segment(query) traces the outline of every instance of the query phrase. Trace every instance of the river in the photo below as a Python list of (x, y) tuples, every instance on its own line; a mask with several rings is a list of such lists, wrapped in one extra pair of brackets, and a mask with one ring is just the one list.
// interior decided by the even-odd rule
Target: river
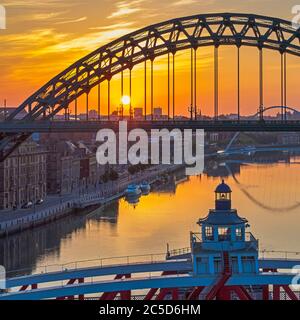
[(179, 172), (147, 196), (141, 197), (139, 202), (135, 207), (122, 199), (104, 208), (99, 208), (89, 212), (74, 212), (73, 215), (36, 229), (25, 231), (0, 240), (0, 263), (6, 267), (7, 271), (25, 269), (17, 274), (38, 272), (40, 266), (65, 264), (74, 261), (89, 259), (159, 253), (165, 253), (167, 242), (171, 249), (189, 247), (189, 231), (198, 231), (197, 220), (207, 215), (209, 209), (214, 207), (214, 190), (223, 177), (232, 189), (232, 206), (238, 210), (239, 215), (248, 219), (254, 236), (259, 239), (260, 249), (277, 250), (300, 251), (300, 158), (292, 158), (287, 161), (277, 161), (265, 163), (241, 163), (237, 161), (230, 161), (225, 164), (212, 162), (207, 165), (205, 173), (200, 176), (185, 178), (183, 172)]

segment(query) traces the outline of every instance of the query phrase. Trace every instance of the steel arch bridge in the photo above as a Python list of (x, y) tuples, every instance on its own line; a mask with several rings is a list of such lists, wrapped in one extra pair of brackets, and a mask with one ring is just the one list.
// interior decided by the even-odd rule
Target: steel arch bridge
[[(263, 113), (267, 113), (265, 112), (272, 110), (282, 109), (282, 106), (271, 106), (266, 108), (265, 107), (262, 111)], [(284, 106), (286, 112), (287, 110), (293, 112), (299, 112), (298, 110), (292, 107), (286, 106)], [(259, 110), (258, 112), (254, 114), (251, 118), (255, 118), (259, 116), (260, 114)]]
[[(260, 76), (260, 101), (259, 108), (260, 120), (263, 120), (263, 48), (279, 51), (281, 55), (281, 100), (283, 119), (286, 112), (286, 54), (300, 56), (300, 31), (293, 28), (290, 22), (281, 19), (252, 14), (226, 13), (217, 13), (215, 14), (204, 14), (174, 19), (146, 27), (137, 31), (124, 36), (100, 48), (78, 61), (56, 76), (26, 100), (13, 112), (9, 115), (4, 124), (9, 126), (13, 122), (26, 110), (27, 114), (21, 119), (22, 123), (34, 123), (38, 120), (49, 121), (57, 114), (63, 110), (67, 110), (70, 104), (75, 100), (75, 109), (77, 114), (77, 98), (85, 94), (87, 95), (87, 121), (88, 119), (88, 96), (92, 88), (108, 80), (108, 116), (110, 112), (110, 82), (113, 76), (121, 73), (123, 81), (123, 70), (130, 70), (130, 91), (131, 89), (131, 72), (134, 66), (145, 62), (145, 75), (147, 66), (147, 61), (151, 61), (151, 72), (153, 76), (153, 62), (157, 57), (168, 54), (168, 70), (170, 70), (170, 63), (171, 57), (173, 64), (173, 99), (171, 107), (170, 87), (168, 89), (168, 117), (170, 117), (170, 109), (172, 109), (173, 118), (175, 118), (174, 78), (176, 53), (181, 50), (191, 49), (192, 76), (191, 105), (191, 118), (193, 118), (193, 110), (197, 112), (196, 72), (192, 73), (196, 63), (197, 48), (211, 46), (215, 47), (214, 63), (215, 69), (215, 86), (214, 109), (215, 120), (218, 120), (218, 47), (224, 45), (235, 45), (238, 49), (238, 67), (239, 65), (239, 47), (244, 46), (257, 47), (259, 51)], [(0, 136), (0, 149), (2, 161), (32, 133), (23, 132), (21, 128), (14, 132), (8, 132), (2, 128)], [(238, 97), (238, 114), (240, 114), (240, 102)], [(153, 117), (153, 98), (150, 112)], [(98, 101), (98, 111), (100, 111), (100, 98)], [(145, 116), (147, 111), (147, 102), (145, 102)], [(153, 96), (153, 80), (152, 82), (151, 95)]]

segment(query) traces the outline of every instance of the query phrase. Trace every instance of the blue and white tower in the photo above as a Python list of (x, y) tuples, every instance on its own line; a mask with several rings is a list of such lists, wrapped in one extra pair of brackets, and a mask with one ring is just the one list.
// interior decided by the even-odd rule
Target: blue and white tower
[(247, 273), (258, 273), (258, 241), (250, 232), (246, 232), (246, 228), (249, 227), (247, 220), (239, 216), (236, 209), (231, 209), (231, 196), (232, 192), (229, 186), (223, 180), (221, 184), (216, 187), (215, 194), (215, 209), (211, 209), (206, 217), (198, 221), (200, 228), (200, 233), (191, 233), (191, 246), (193, 266), (193, 271), (194, 275), (214, 274), (223, 273), (236, 273), (240, 274)]

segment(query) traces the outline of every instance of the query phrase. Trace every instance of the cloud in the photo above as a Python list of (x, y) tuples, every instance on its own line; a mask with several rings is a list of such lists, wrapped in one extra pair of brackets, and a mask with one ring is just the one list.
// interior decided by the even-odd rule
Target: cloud
[(27, 15), (23, 15), (23, 21), (44, 21), (55, 20), (62, 19), (58, 17), (66, 13), (66, 11), (61, 11), (59, 12), (54, 12), (36, 13)]
[(73, 1), (69, 3), (65, 1), (57, 0), (49, 0), (45, 1), (41, 0), (29, 0), (23, 1), (25, 0), (20, 1), (16, 0), (14, 1), (1, 1), (2, 4), (6, 7), (24, 8), (29, 7), (37, 8), (46, 7), (68, 7), (73, 6), (79, 3), (79, 1)]
[(197, 2), (196, 0), (179, 0), (175, 2), (172, 4), (175, 6), (180, 6), (193, 4)]
[(109, 26), (99, 27), (102, 31), (98, 32), (92, 32), (79, 37), (58, 43), (54, 45), (42, 48), (39, 52), (41, 54), (45, 54), (58, 52), (77, 51), (83, 51), (84, 53), (89, 52), (107, 43), (124, 35), (134, 31), (136, 29), (131, 27), (130, 28), (130, 24), (119, 24), (117, 28), (113, 25)]
[(141, 11), (142, 9), (140, 6), (141, 3), (145, 2), (145, 0), (134, 0), (130, 1), (121, 1), (116, 3), (117, 10), (108, 16), (108, 19), (117, 18), (124, 16), (127, 16), (134, 13)]
[(119, 23), (107, 26), (93, 27), (88, 28), (91, 30), (111, 30), (115, 29), (124, 28), (131, 26), (135, 23), (133, 22), (125, 22), (127, 23), (123, 22), (125, 23)]
[(0, 57), (6, 58), (13, 57), (19, 58), (18, 57), (22, 56), (22, 58), (34, 56), (38, 48), (51, 45), (59, 42), (64, 40), (67, 36), (67, 34), (60, 33), (56, 33), (54, 29), (39, 29), (27, 33), (11, 34), (1, 36), (1, 43), (4, 49), (0, 51)]
[(59, 25), (72, 23), (76, 23), (84, 21), (88, 20), (87, 19), (87, 17), (85, 16), (77, 19), (69, 20), (58, 22), (55, 24)]

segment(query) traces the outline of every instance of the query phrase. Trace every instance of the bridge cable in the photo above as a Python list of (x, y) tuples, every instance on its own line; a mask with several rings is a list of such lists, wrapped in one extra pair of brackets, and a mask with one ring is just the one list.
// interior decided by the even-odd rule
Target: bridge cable
[(191, 48), (191, 58), (190, 65), (191, 69), (190, 71), (191, 79), (190, 84), (191, 88), (191, 99), (190, 116), (190, 120), (193, 120), (194, 104), (193, 97), (194, 99), (194, 93), (193, 89), (194, 83), (193, 84), (194, 78), (194, 73), (193, 75), (194, 70), (194, 66), (193, 64), (194, 60), (193, 53), (193, 48)]
[(129, 88), (130, 104), (130, 108), (129, 106), (130, 112), (129, 110), (130, 114), (130, 120), (132, 120), (133, 113), (132, 110), (132, 67), (130, 67), (129, 72)]
[(263, 102), (263, 65), (263, 52), (262, 48), (259, 48), (259, 102), (259, 108), (260, 120), (263, 120), (264, 116), (263, 107), (264, 109)]
[(78, 119), (78, 99), (76, 96), (75, 103), (75, 121), (79, 120)]
[(197, 111), (198, 113), (197, 108), (197, 48), (195, 48), (194, 51), (194, 96), (195, 112), (195, 120), (197, 120)]
[(175, 120), (175, 53), (173, 53), (173, 120)]
[(240, 121), (240, 48), (238, 45), (237, 50), (237, 109), (238, 117), (238, 121)]
[(90, 82), (89, 81), (90, 74), (88, 71), (88, 77), (86, 91), (86, 121), (89, 121), (89, 86)]
[(219, 87), (219, 78), (218, 80), (219, 75), (218, 56), (218, 48), (216, 45), (214, 48), (214, 116), (215, 120), (218, 120), (218, 106), (219, 100), (218, 102), (219, 95), (219, 91), (218, 93)]
[(170, 119), (170, 53), (168, 53), (168, 122)]
[(147, 120), (147, 60), (145, 60), (144, 67), (144, 119)]
[(101, 85), (99, 82), (98, 87), (98, 120), (100, 120), (101, 116)]
[(121, 120), (123, 120), (124, 110), (123, 95), (124, 97), (124, 72), (122, 69), (121, 76), (121, 111), (120, 109), (121, 116)]
[(89, 121), (89, 92), (87, 92), (86, 95), (86, 120)]
[(284, 62), (283, 60), (284, 64), (284, 99), (285, 115), (285, 120), (287, 120), (287, 107), (286, 109), (287, 105), (287, 68), (286, 55), (286, 51), (284, 54)]
[(110, 81), (112, 80), (108, 79), (108, 88), (107, 86), (108, 90), (108, 120), (110, 120)]
[(154, 118), (154, 61), (155, 60), (151, 59), (151, 118), (152, 122)]
[(281, 53), (281, 120), (284, 120), (284, 86), (283, 81), (284, 83), (284, 66), (283, 68), (284, 62), (283, 53)]

